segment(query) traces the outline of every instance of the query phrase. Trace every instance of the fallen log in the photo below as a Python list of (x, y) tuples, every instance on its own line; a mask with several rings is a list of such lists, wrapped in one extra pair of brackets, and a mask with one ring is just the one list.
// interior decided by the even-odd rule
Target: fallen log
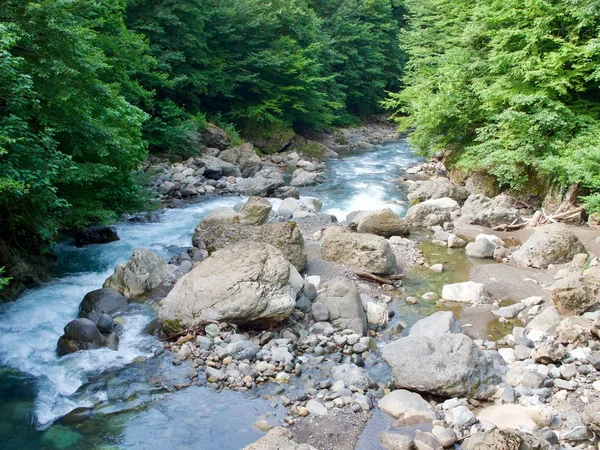
[(388, 278), (381, 277), (370, 273), (362, 272), (356, 272), (356, 275), (360, 278), (368, 280), (377, 282), (382, 284), (386, 284), (393, 285), (394, 281)]

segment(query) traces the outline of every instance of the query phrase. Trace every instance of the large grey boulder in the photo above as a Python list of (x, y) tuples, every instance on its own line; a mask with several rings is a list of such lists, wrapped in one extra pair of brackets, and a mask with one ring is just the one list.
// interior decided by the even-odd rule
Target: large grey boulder
[(291, 182), (290, 180), (290, 185), (295, 187), (310, 186), (322, 183), (325, 179), (323, 175), (319, 172), (315, 172), (307, 171), (301, 168), (298, 168), (293, 172)]
[(284, 428), (273, 428), (264, 436), (257, 441), (243, 448), (242, 450), (317, 450), (316, 448), (308, 444), (299, 444), (292, 432)]
[(242, 177), (246, 178), (255, 176), (263, 167), (262, 161), (256, 152), (252, 144), (246, 143), (237, 147), (226, 149), (219, 154), (219, 158), (225, 161), (235, 165), (240, 169)]
[(494, 361), (487, 355), (467, 336), (463, 334), (446, 334), (433, 339), (425, 337), (404, 337), (388, 344), (384, 349), (382, 355), (386, 363), (391, 367), (394, 381), (397, 387), (414, 391), (449, 397), (472, 397), (482, 399), (489, 399), (496, 391), (501, 379), (494, 365)]
[(462, 333), (462, 327), (458, 321), (454, 318), (454, 314), (450, 311), (439, 311), (416, 322), (410, 329), (409, 336), (435, 338), (447, 334), (453, 334)]
[(464, 202), (469, 195), (468, 191), (463, 187), (456, 184), (448, 178), (440, 177), (435, 179), (424, 181), (418, 181), (410, 185), (408, 189), (408, 199), (411, 204), (422, 202), (431, 199), (446, 198), (450, 198), (460, 203)]
[(565, 224), (555, 223), (538, 228), (535, 232), (517, 251), (512, 254), (511, 261), (519, 265), (530, 266), (536, 268), (547, 268), (550, 264), (554, 264), (570, 262), (576, 254), (583, 253), (587, 253), (584, 246)]
[(173, 289), (161, 303), (159, 310), (159, 318), (173, 328), (187, 327), (194, 328), (211, 321), (222, 321), (244, 325), (251, 324), (255, 325), (268, 324), (285, 319), (294, 310), (296, 297), (302, 286), (298, 286), (294, 280), (299, 277), (294, 267), (287, 261), (279, 250), (268, 244), (250, 241), (243, 241), (236, 244), (217, 251), (198, 265), (179, 280)]
[(201, 141), (206, 147), (219, 149), (220, 150), (224, 150), (229, 146), (230, 140), (226, 132), (221, 128), (213, 124), (207, 123), (205, 126), (201, 136)]
[(143, 296), (156, 287), (171, 274), (174, 272), (175, 268), (169, 265), (159, 256), (150, 250), (141, 248), (134, 250), (129, 261), (125, 264), (121, 264), (117, 265), (113, 274), (105, 282), (103, 288), (113, 288), (128, 298), (138, 298)]
[(354, 386), (359, 389), (367, 390), (371, 386), (375, 385), (375, 383), (364, 369), (354, 364), (349, 363), (335, 366), (330, 369), (331, 378), (335, 381), (343, 381), (346, 387)]
[(82, 350), (89, 350), (101, 348), (103, 344), (104, 339), (97, 327), (92, 321), (86, 318), (80, 318), (70, 321), (64, 328), (64, 334), (59, 338), (56, 351), (58, 356), (62, 356)]
[(327, 307), (329, 320), (338, 330), (351, 329), (359, 334), (364, 335), (366, 331), (366, 318), (361, 298), (354, 284), (350, 281), (338, 281), (326, 285), (326, 291), (318, 295), (313, 305), (313, 309), (318, 304), (323, 304)]
[(196, 160), (196, 164), (201, 168), (204, 167), (204, 176), (210, 179), (217, 180), (224, 176), (242, 177), (241, 171), (236, 165), (213, 156), (208, 155), (204, 155)]
[(493, 240), (488, 238), (487, 235), (478, 235), (475, 241), (468, 244), (465, 249), (466, 251), (466, 255), (470, 257), (483, 259), (488, 258), (493, 258), (496, 248), (496, 244)]
[(368, 233), (386, 237), (407, 235), (410, 231), (408, 225), (396, 214), (390, 208), (385, 208), (379, 210), (367, 212), (366, 214), (361, 215), (357, 228), (358, 233)]
[(267, 197), (272, 195), (280, 188), (284, 186), (284, 180), (282, 174), (275, 169), (269, 167), (261, 169), (254, 177), (248, 178), (238, 179), (234, 187), (234, 190), (245, 195)]
[(128, 305), (128, 301), (120, 292), (113, 288), (102, 288), (90, 292), (85, 295), (79, 307), (79, 313), (80, 317), (86, 317), (93, 312), (112, 314)]
[(459, 204), (454, 200), (450, 198), (441, 198), (437, 199), (431, 199), (415, 205), (410, 208), (406, 213), (405, 220), (410, 226), (427, 228), (436, 225), (440, 225), (451, 220), (451, 214), (460, 209)]
[(462, 219), (472, 224), (492, 227), (497, 225), (508, 224), (521, 217), (520, 209), (515, 208), (515, 201), (512, 197), (502, 194), (490, 199), (482, 194), (473, 194), (468, 197), (463, 206), (461, 212)]
[(596, 302), (596, 297), (597, 287), (582, 283), (578, 274), (574, 274), (558, 281), (552, 288), (552, 300), (559, 312), (563, 315), (570, 316), (583, 314), (587, 310)]
[(113, 242), (120, 240), (115, 227), (101, 226), (94, 226), (83, 230), (77, 231), (75, 235), (75, 246), (80, 247), (92, 244), (100, 244)]
[(242, 207), (239, 211), (240, 223), (248, 225), (262, 225), (268, 220), (272, 207), (271, 203), (267, 200), (261, 197), (251, 197)]
[(402, 389), (398, 389), (384, 396), (378, 403), (378, 408), (392, 417), (398, 420), (400, 425), (410, 425), (427, 422), (431, 422), (439, 417), (431, 405), (418, 394)]
[(194, 243), (202, 239), (208, 251), (213, 252), (239, 242), (246, 240), (254, 241), (272, 245), (281, 251), (284, 257), (300, 272), (306, 267), (307, 257), (303, 237), (299, 228), (292, 222), (285, 222), (281, 223), (268, 223), (258, 226), (248, 226), (239, 224), (217, 225), (202, 229), (197, 228), (194, 237)]
[(357, 270), (362, 271), (379, 274), (390, 274), (395, 273), (397, 269), (395, 256), (387, 240), (379, 236), (371, 234), (353, 233), (340, 227), (329, 227), (324, 231), (321, 243), (321, 252), (324, 259), (348, 265)]

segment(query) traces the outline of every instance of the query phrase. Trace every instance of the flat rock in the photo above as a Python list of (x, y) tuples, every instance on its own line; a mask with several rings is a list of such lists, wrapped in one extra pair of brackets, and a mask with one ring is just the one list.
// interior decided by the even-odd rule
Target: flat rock
[(409, 336), (419, 336), (433, 338), (446, 334), (451, 334), (462, 333), (462, 326), (456, 320), (453, 313), (449, 311), (439, 311), (416, 322), (410, 329)]
[(477, 304), (487, 303), (489, 298), (487, 290), (484, 284), (471, 281), (444, 285), (442, 292), (442, 298), (446, 300), (468, 303)]
[(409, 425), (426, 422), (430, 422), (437, 419), (437, 414), (431, 405), (418, 394), (405, 390), (401, 389), (393, 391), (382, 398), (378, 403), (378, 407), (385, 413), (398, 420), (401, 425)]

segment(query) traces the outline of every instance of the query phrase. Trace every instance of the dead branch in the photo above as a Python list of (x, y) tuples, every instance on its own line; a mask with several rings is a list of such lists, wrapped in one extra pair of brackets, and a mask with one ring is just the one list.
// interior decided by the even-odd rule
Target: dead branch
[(394, 284), (393, 280), (375, 275), (370, 273), (362, 272), (356, 272), (356, 275), (360, 278), (368, 280), (377, 282), (383, 284), (387, 284), (392, 285)]

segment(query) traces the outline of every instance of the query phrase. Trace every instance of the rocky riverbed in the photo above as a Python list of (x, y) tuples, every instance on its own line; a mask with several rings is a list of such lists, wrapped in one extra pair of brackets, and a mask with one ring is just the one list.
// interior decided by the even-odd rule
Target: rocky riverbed
[[(159, 188), (167, 182), (180, 184), (163, 193), (174, 206), (181, 199), (203, 196), (200, 187), (213, 186), (220, 194), (242, 193), (251, 196), (204, 208), (199, 222), (174, 224), (170, 258), (158, 249), (137, 249), (113, 270), (104, 273), (104, 287), (88, 293), (58, 342), (58, 360), (87, 356), (118, 354), (131, 345), (132, 317), (141, 314), (158, 319), (146, 321), (141, 334), (152, 339), (145, 351), (130, 355), (130, 364), (110, 381), (103, 378), (81, 385), (77, 398), (88, 402), (63, 417), (61, 425), (84, 428), (98, 418), (148, 409), (149, 421), (160, 410), (177, 412), (178, 420), (191, 423), (235, 408), (235, 402), (252, 405), (251, 428), (238, 424), (238, 439), (220, 440), (220, 448), (412, 449), (462, 448), (467, 449), (595, 449), (600, 435), (600, 312), (597, 301), (600, 267), (595, 231), (557, 223), (524, 229), (516, 233), (494, 231), (492, 227), (532, 214), (507, 194), (491, 198), (449, 180), (440, 162), (397, 172), (397, 181), (386, 180), (383, 172), (374, 174), (408, 200), (406, 206), (393, 201), (342, 214), (334, 196), (319, 198), (303, 196), (319, 193), (318, 187), (293, 192), (273, 157), (284, 162), (288, 174), (313, 164), (326, 186), (329, 163), (293, 155), (294, 150), (260, 159), (249, 148), (235, 152), (250, 155), (230, 163), (240, 172), (207, 178), (207, 158), (171, 164), (154, 184)], [(271, 192), (235, 191), (241, 183), (255, 184), (264, 170), (281, 175), (282, 183)], [(187, 407), (198, 396), (229, 404), (215, 409)], [(210, 444), (169, 425), (169, 429), (203, 448)], [(114, 386), (109, 395), (120, 399), (119, 406), (99, 395), (108, 382)], [(145, 446), (138, 435), (125, 437), (124, 446)], [(225, 161), (222, 149), (210, 156)], [(190, 183), (197, 193), (184, 195)], [(178, 238), (184, 227), (190, 227), (185, 238)], [(239, 161), (253, 160), (253, 169)]]

